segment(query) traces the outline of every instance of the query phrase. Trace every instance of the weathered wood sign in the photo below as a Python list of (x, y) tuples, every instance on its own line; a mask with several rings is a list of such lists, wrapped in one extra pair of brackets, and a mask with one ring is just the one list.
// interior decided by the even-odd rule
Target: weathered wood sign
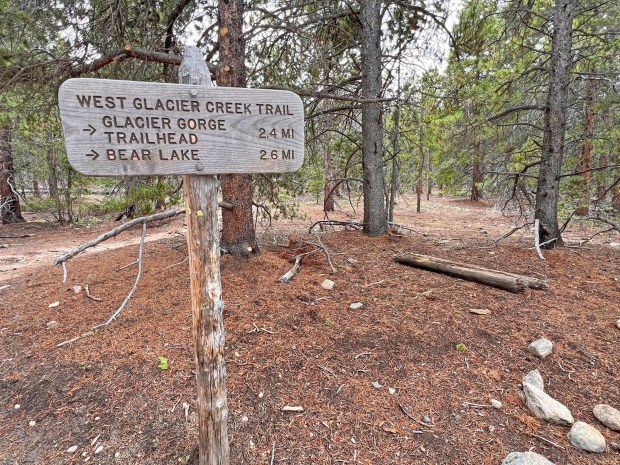
[(59, 105), (65, 137), (68, 160), (75, 170), (84, 174), (101, 176), (247, 173), (275, 173), (296, 171), (302, 166), (304, 155), (304, 141), (303, 104), (297, 95), (288, 91), (200, 86), (83, 78), (67, 80), (59, 89)]

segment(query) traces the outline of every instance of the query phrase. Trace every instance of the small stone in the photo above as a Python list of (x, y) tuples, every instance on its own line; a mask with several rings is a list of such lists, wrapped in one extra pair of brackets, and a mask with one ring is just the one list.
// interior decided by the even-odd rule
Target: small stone
[(253, 449), (255, 448), (255, 443), (251, 440), (250, 439), (249, 444), (250, 448)]
[(258, 397), (261, 399), (264, 398), (264, 391), (263, 393), (262, 391), (258, 393)]
[(77, 451), (78, 447), (79, 446), (76, 445), (72, 446), (67, 449), (67, 453), (73, 453)]
[(35, 420), (31, 420), (30, 422), (29, 420), (29, 425), (30, 427), (34, 427), (36, 425), (36, 421)]
[(433, 423), (432, 422), (432, 420), (429, 415), (424, 415), (423, 418), (423, 422), (429, 424)]
[(57, 301), (55, 302), (54, 302), (48, 305), (48, 308), (54, 308), (59, 306), (61, 302)]
[(594, 407), (593, 411), (594, 415), (602, 424), (611, 429), (616, 431), (620, 431), (620, 411), (608, 405), (604, 404), (599, 404)]
[(120, 451), (118, 451), (114, 454), (114, 458), (119, 458), (121, 454)]
[(53, 320), (51, 321), (50, 321), (46, 324), (47, 328), (48, 329), (52, 329), (59, 325), (58, 321), (54, 320)]
[(541, 390), (544, 390), (544, 382), (542, 376), (538, 370), (533, 370), (524, 376), (522, 383), (524, 386), (526, 383), (534, 386)]
[(104, 446), (103, 445), (99, 445), (96, 449), (94, 453), (97, 454), (101, 453), (104, 449)]
[(496, 427), (493, 425), (489, 425), (488, 428), (489, 433), (493, 433), (495, 431)]
[(572, 445), (578, 448), (589, 452), (600, 453), (604, 452), (606, 448), (606, 444), (605, 439), (601, 433), (591, 425), (581, 421), (576, 421), (567, 436)]
[(502, 402), (498, 400), (494, 399), (491, 399), (490, 402), (492, 407), (496, 409), (501, 409), (503, 406)]
[(100, 419), (99, 415), (98, 417), (97, 415), (94, 419), (95, 421), (99, 421)]
[(618, 443), (612, 442), (611, 444), (610, 442), (610, 447), (614, 450), (618, 452), (620, 452), (620, 444)]
[(542, 358), (546, 357), (548, 355), (552, 352), (553, 343), (545, 338), (539, 338), (531, 343), (528, 347), (528, 351)]
[(21, 406), (20, 404), (15, 404), (14, 408), (16, 409), (14, 410), (18, 410), (22, 407)]
[(543, 456), (533, 452), (512, 452), (503, 460), (501, 465), (555, 465), (548, 460)]
[(76, 294), (80, 293), (82, 290), (83, 289), (82, 286), (77, 285), (72, 287), (73, 292)]
[(332, 281), (328, 279), (326, 279), (321, 283), (321, 287), (326, 290), (332, 290), (335, 286), (335, 282)]
[(394, 395), (396, 393), (396, 389), (395, 389), (391, 387), (390, 388), (389, 386), (388, 391), (390, 395)]
[(361, 302), (357, 302), (350, 304), (350, 309), (353, 310), (361, 309), (363, 307), (363, 303)]
[(243, 417), (242, 415), (241, 422), (245, 422), (244, 423), (249, 421), (249, 419), (245, 414)]
[(620, 317), (616, 322), (616, 326), (619, 330), (620, 328)]
[(379, 389), (383, 387), (378, 381), (374, 381), (373, 380), (372, 385), (375, 389)]

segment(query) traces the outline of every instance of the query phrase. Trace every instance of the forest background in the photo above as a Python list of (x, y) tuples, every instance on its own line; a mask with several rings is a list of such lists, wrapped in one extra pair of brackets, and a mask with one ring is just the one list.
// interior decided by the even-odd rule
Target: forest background
[[(50, 211), (59, 222), (87, 223), (101, 213), (145, 214), (181, 202), (180, 178), (162, 176), (118, 179), (86, 177), (75, 172), (67, 162), (57, 107), (57, 88), (67, 78), (80, 76), (174, 83), (184, 46), (194, 40), (202, 50), (217, 85), (292, 89), (305, 100), (307, 159), (301, 171), (287, 175), (222, 176), (223, 199), (234, 207), (224, 210), (223, 247), (237, 255), (257, 252), (252, 215), (295, 216), (295, 199), (302, 194), (323, 202), (326, 213), (333, 210), (336, 197), (363, 195), (365, 233), (380, 235), (391, 221), (398, 192), (415, 192), (419, 202), (432, 191), (469, 196), (471, 200), (499, 198), (502, 206), (517, 212), (516, 224), (540, 219), (542, 243), (549, 248), (562, 244), (561, 233), (573, 216), (598, 220), (617, 230), (614, 218), (620, 211), (620, 151), (617, 108), (620, 9), (615, 1), (511, 1), (473, 0), (455, 6), (444, 0), (432, 3), (395, 1), (229, 2), (132, 0), (106, 1), (1, 1), (0, 86), (0, 154), (3, 222), (21, 221), (20, 204), (32, 210)], [(106, 194), (104, 201), (92, 202), (92, 194)]]

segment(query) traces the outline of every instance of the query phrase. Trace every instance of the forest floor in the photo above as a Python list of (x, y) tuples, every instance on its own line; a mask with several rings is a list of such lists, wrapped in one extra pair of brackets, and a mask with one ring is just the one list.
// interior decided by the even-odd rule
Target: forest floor
[[(303, 220), (278, 221), (270, 227), (258, 226), (262, 254), (246, 261), (223, 255), (221, 263), (225, 315), (229, 434), (232, 464), (454, 464), (499, 465), (509, 452), (533, 450), (559, 465), (620, 464), (620, 454), (608, 444), (620, 442), (620, 434), (603, 427), (592, 415), (592, 407), (602, 402), (620, 408), (620, 330), (614, 325), (620, 314), (620, 237), (602, 235), (582, 246), (544, 251), (544, 262), (533, 250), (532, 230), (525, 228), (499, 242), (494, 240), (512, 229), (512, 220), (489, 204), (433, 196), (416, 215), (414, 203), (402, 201), (396, 211), (397, 222), (414, 228), (370, 238), (355, 230), (316, 231), (329, 251), (337, 272), (332, 272), (322, 254), (310, 255), (290, 282), (277, 281), (289, 268), (302, 240), (317, 241), (307, 228), (323, 216), (320, 205), (302, 204)], [(108, 319), (132, 288), (137, 266), (116, 270), (136, 260), (140, 228), (128, 231), (68, 262), (68, 283), (62, 285), (62, 269), (52, 266), (52, 259), (118, 224), (109, 222), (81, 228), (34, 222), (0, 227), (2, 235), (33, 235), (0, 240), (0, 464), (72, 464), (81, 463), (161, 465), (191, 463), (197, 438), (196, 394), (184, 220), (182, 216), (162, 224), (149, 224), (149, 242), (145, 244), (143, 275), (136, 292), (118, 320), (90, 336), (60, 347), (56, 345)], [(608, 440), (607, 452), (595, 455), (573, 448), (566, 437), (569, 428), (541, 422), (527, 410), (519, 383), (532, 368), (541, 370), (547, 392), (570, 408), (575, 418), (594, 425)], [(397, 264), (392, 257), (399, 252), (419, 253), (548, 279), (550, 289), (517, 294)], [(542, 335), (554, 342), (553, 353), (542, 360), (527, 351), (528, 344)], [(564, 236), (572, 246), (594, 233), (590, 226), (573, 223)], [(332, 219), (359, 219), (362, 213), (344, 204)], [(87, 285), (94, 300), (72, 288)], [(320, 287), (325, 278), (336, 282), (332, 291)], [(283, 406), (302, 406), (302, 413), (281, 411)], [(491, 398), (503, 402), (501, 409), (490, 408)], [(161, 356), (167, 357), (168, 369), (159, 368)], [(474, 314), (470, 309), (488, 309), (488, 314)], [(349, 308), (355, 301), (364, 304), (357, 310)]]

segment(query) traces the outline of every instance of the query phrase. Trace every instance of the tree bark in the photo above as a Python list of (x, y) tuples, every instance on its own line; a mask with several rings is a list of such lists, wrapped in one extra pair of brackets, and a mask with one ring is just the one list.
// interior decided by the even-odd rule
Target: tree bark
[(14, 177), (13, 155), (10, 144), (11, 140), (11, 130), (9, 125), (2, 125), (0, 128), (0, 216), (3, 224), (8, 223), (24, 222), (25, 220), (22, 215), (18, 196), (15, 191), (12, 184)]
[(556, 0), (552, 15), (553, 31), (551, 49), (551, 61), (548, 80), (548, 90), (544, 115), (544, 128), (542, 153), (536, 195), (535, 218), (540, 220), (541, 226), (541, 242), (543, 243), (556, 239), (543, 247), (552, 248), (563, 245), (558, 222), (558, 207), (560, 179), (565, 143), (565, 137), (567, 117), (567, 106), (570, 78), (570, 71), (573, 65), (572, 54), (572, 41), (573, 31), (572, 24), (575, 13), (575, 0)]
[(594, 129), (595, 117), (595, 109), (594, 109), (598, 80), (592, 79), (586, 80), (586, 94), (584, 124), (584, 128), (582, 140), (581, 154), (578, 169), (581, 173), (582, 203), (581, 207), (589, 208), (590, 198), (590, 188), (592, 180), (593, 154), (592, 156), (593, 148)]
[[(221, 184), (223, 200), (234, 205), (230, 211), (226, 209), (222, 211), (223, 224), (221, 242), (221, 249), (235, 256), (248, 256), (258, 254), (259, 250), (254, 227), (252, 207), (253, 189), (251, 175), (230, 174), (221, 176)], [(245, 52), (245, 43), (242, 30), (243, 22), (243, 4), (241, 0), (218, 0), (220, 71), (217, 76), (218, 85), (232, 87), (246, 87)]]
[(482, 199), (482, 192), (480, 186), (483, 181), (482, 160), (482, 154), (480, 148), (480, 143), (477, 139), (474, 145), (474, 153), (472, 171), (472, 185), (470, 197), (471, 201), (478, 201)]
[[(370, 236), (378, 236), (387, 230), (387, 220), (384, 199), (383, 154), (383, 124), (380, 103), (376, 102), (366, 102), (362, 104), (363, 172), (364, 222), (364, 233)], [(381, 35), (381, 0), (361, 0), (361, 11), (362, 37), (361, 41), (362, 97), (375, 99), (380, 97), (382, 92), (382, 83), (381, 74), (382, 70)]]

